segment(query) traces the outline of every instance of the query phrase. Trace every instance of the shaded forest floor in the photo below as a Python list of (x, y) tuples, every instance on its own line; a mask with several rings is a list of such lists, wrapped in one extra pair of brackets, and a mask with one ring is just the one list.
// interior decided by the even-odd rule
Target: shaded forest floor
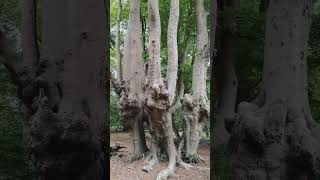
[[(155, 179), (158, 173), (162, 170), (166, 168), (167, 164), (166, 162), (161, 162), (151, 173), (147, 173), (142, 170), (144, 159), (130, 163), (129, 159), (132, 151), (132, 141), (129, 133), (112, 133), (111, 131), (110, 138), (110, 145), (118, 143), (125, 147), (118, 152), (117, 155), (111, 157), (110, 161), (110, 165), (111, 175), (110, 173), (111, 180), (150, 180)], [(171, 177), (170, 180), (210, 180), (210, 174), (209, 170), (210, 166), (210, 148), (209, 144), (205, 143), (201, 143), (198, 151), (201, 156), (205, 159), (205, 163), (194, 165), (198, 167), (204, 167), (202, 168), (194, 168), (190, 170), (183, 169), (183, 168), (178, 166), (176, 169), (175, 176)], [(146, 136), (148, 146), (150, 141), (148, 133)]]

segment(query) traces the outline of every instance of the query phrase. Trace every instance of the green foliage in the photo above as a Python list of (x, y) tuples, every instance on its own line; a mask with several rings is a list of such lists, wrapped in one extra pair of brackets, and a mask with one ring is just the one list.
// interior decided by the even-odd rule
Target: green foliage
[(118, 104), (118, 98), (113, 87), (111, 87), (112, 90), (110, 92), (110, 129), (113, 130), (118, 130), (123, 128), (123, 120), (120, 115), (119, 113)]
[(185, 87), (185, 92), (187, 93), (191, 93), (192, 85), (192, 70), (193, 68), (191, 62), (192, 64), (192, 59), (189, 58), (191, 57), (187, 58), (182, 66), (182, 74)]
[(313, 16), (313, 21), (311, 29), (309, 41), (308, 62), (308, 67), (309, 67), (308, 71), (309, 93), (309, 97), (311, 110), (313, 114), (313, 118), (318, 121), (320, 121), (320, 60), (319, 62), (320, 56), (320, 14), (316, 12)]
[(238, 89), (239, 97), (238, 95), (239, 100), (246, 100), (249, 98), (254, 96), (259, 90), (257, 87), (258, 82), (260, 81), (262, 76), (262, 72), (264, 52), (264, 14), (259, 12), (259, 4), (260, 0), (244, 0), (240, 2), (240, 7), (238, 11), (232, 13), (234, 18), (237, 23), (237, 28), (236, 35), (237, 41), (236, 64), (236, 68), (239, 84)]
[(317, 66), (310, 69), (309, 74), (309, 93), (310, 105), (312, 113), (314, 119), (319, 122), (320, 120), (320, 67), (318, 64)]
[(0, 3), (0, 19), (3, 18), (7, 19), (17, 24), (14, 25), (17, 25), (19, 20), (19, 18), (20, 12), (19, 14), (19, 9), (17, 8), (16, 7), (19, 1), (17, 0), (1, 0)]
[[(16, 87), (9, 76), (8, 72), (4, 66), (0, 65), (0, 132), (0, 179), (12, 180), (23, 179), (30, 179), (30, 175), (28, 169), (26, 158), (23, 146), (22, 128), (23, 122), (23, 115), (20, 108), (21, 104), (16, 95), (17, 88)], [(15, 26), (19, 26), (20, 16), (20, 10), (16, 7), (19, 1), (15, 0), (0, 0), (0, 24), (2, 20), (3, 21), (12, 23)]]
[(26, 179), (28, 176), (28, 174), (23, 146), (22, 128), (23, 122), (23, 116), (20, 110), (20, 101), (16, 97), (16, 87), (9, 77), (6, 69), (1, 64), (0, 69), (0, 83), (1, 81), (0, 90), (0, 179)]
[(180, 131), (182, 129), (183, 125), (182, 119), (182, 115), (180, 111), (177, 111), (174, 115), (174, 122), (178, 131)]
[[(118, 6), (118, 0), (111, 0), (110, 3), (110, 26), (111, 28), (115, 26), (116, 26), (116, 21), (119, 7)], [(129, 13), (129, 1), (127, 0), (121, 0), (122, 4), (122, 10), (121, 21), (123, 22), (127, 22)]]

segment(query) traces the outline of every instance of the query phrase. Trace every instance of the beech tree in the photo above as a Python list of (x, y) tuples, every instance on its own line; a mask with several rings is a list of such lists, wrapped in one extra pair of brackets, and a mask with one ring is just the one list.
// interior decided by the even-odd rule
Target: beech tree
[(122, 61), (120, 47), (120, 42), (121, 44), (120, 37), (120, 27), (122, 11), (122, 7), (121, 0), (118, 0), (118, 10), (116, 26), (116, 39), (115, 43), (116, 49), (116, 55), (117, 75), (117, 79), (116, 79), (118, 84), (121, 84), (122, 82), (123, 69), (122, 68)]
[(192, 84), (192, 94), (185, 94), (183, 100), (182, 111), (183, 109), (184, 132), (184, 136), (185, 152), (187, 158), (192, 162), (198, 162), (202, 161), (201, 157), (197, 154), (197, 150), (199, 145), (203, 125), (209, 116), (209, 101), (207, 97), (206, 89), (206, 85), (207, 71), (209, 60), (209, 41), (207, 25), (207, 16), (208, 14), (205, 10), (203, 1), (195, 1), (195, 9), (197, 26), (196, 27), (197, 30), (196, 35), (196, 54), (195, 59), (193, 63)]
[(149, 26), (150, 30), (149, 35), (149, 57), (147, 75), (145, 82), (146, 99), (145, 100), (145, 108), (149, 116), (151, 124), (150, 133), (152, 136), (150, 151), (145, 164), (142, 170), (149, 172), (158, 164), (157, 151), (168, 154), (168, 167), (159, 173), (156, 179), (166, 179), (174, 174), (176, 163), (178, 163), (186, 168), (190, 167), (182, 161), (180, 154), (177, 153), (176, 147), (174, 141), (174, 133), (172, 125), (172, 114), (173, 112), (172, 105), (174, 101), (175, 95), (178, 67), (178, 57), (177, 36), (177, 32), (179, 16), (179, 0), (172, 0), (170, 3), (170, 12), (168, 28), (168, 38), (167, 42), (168, 48), (168, 63), (166, 81), (163, 80), (161, 76), (160, 65), (160, 43), (161, 31), (158, 1), (156, 0), (148, 0)]
[(227, 128), (231, 134), (230, 143), (229, 147), (232, 153), (230, 165), (233, 179), (313, 179), (314, 175), (319, 176), (320, 172), (319, 163), (320, 142), (319, 127), (312, 117), (309, 105), (307, 75), (307, 64), (306, 60), (307, 56), (308, 39), (311, 22), (311, 14), (313, 7), (313, 0), (299, 1), (280, 0), (278, 1), (269, 1), (266, 16), (265, 49), (264, 56), (263, 77), (262, 86), (259, 94), (256, 99), (251, 102), (241, 102), (238, 106), (238, 116), (232, 120), (227, 121)]
[[(182, 66), (184, 62), (192, 53), (188, 52), (188, 47), (193, 31), (192, 27), (188, 26), (188, 19), (184, 22), (185, 29), (183, 29), (183, 40), (178, 44), (179, 21), (180, 15), (180, 2), (177, 0), (170, 1), (170, 12), (165, 11), (169, 16), (168, 20), (168, 25), (166, 31), (167, 38), (162, 38), (161, 33), (164, 26), (160, 19), (159, 5), (157, 0), (152, 0), (148, 1), (148, 9), (149, 23), (145, 25), (144, 15), (140, 8), (140, 2), (137, 0), (132, 0), (130, 6), (129, 17), (124, 44), (124, 56), (123, 81), (120, 86), (120, 91), (121, 97), (119, 101), (120, 107), (120, 111), (130, 123), (132, 128), (134, 145), (133, 160), (138, 159), (146, 155), (145, 163), (142, 169), (147, 172), (152, 171), (159, 162), (158, 158), (163, 158), (166, 154), (168, 158), (168, 167), (158, 174), (157, 179), (166, 179), (174, 174), (176, 164), (183, 166), (185, 168), (190, 168), (193, 166), (184, 163), (181, 157), (184, 151), (183, 146), (184, 138), (180, 137), (178, 130), (175, 129), (173, 119), (174, 115), (181, 106), (181, 100), (185, 92)], [(203, 54), (199, 53), (197, 57), (206, 56), (204, 61), (206, 67), (196, 71), (206, 76), (209, 55), (208, 32), (204, 36), (199, 27), (201, 39), (207, 42), (200, 42), (200, 46), (204, 46), (197, 51), (205, 50)], [(149, 126), (149, 132), (151, 136), (151, 141), (149, 149), (147, 149), (144, 132), (143, 121), (147, 121)], [(193, 12), (193, 2), (187, 3), (190, 7), (184, 16), (189, 17)], [(206, 91), (206, 77), (201, 80), (204, 85), (201, 90), (201, 93), (205, 93), (205, 98), (207, 102)], [(148, 50), (146, 59), (148, 61), (143, 65), (143, 50)], [(161, 71), (164, 66), (166, 72), (164, 79)], [(161, 43), (165, 39), (167, 47), (161, 47)], [(206, 28), (206, 19), (199, 23)], [(143, 47), (146, 40), (149, 40), (148, 48)], [(166, 65), (162, 64), (163, 59), (168, 60)], [(200, 18), (206, 18), (207, 14), (203, 13)], [(201, 2), (200, 8), (204, 9), (203, 2)], [(164, 52), (167, 52), (164, 58)], [(141, 30), (143, 36), (141, 38)], [(142, 19), (142, 24), (139, 19)]]
[[(224, 146), (228, 142), (230, 135), (227, 131), (225, 127), (225, 119), (229, 118), (233, 118), (235, 112), (237, 92), (237, 87), (238, 83), (235, 66), (236, 56), (236, 46), (235, 48), (236, 41), (235, 36), (236, 30), (234, 17), (234, 13), (238, 6), (239, 2), (236, 0), (226, 1), (227, 2), (220, 1), (220, 15), (223, 16), (219, 18), (219, 23), (220, 27), (218, 35), (218, 42), (219, 44), (217, 52), (217, 56), (215, 64), (216, 73), (214, 74), (216, 81), (215, 86), (218, 101), (217, 106), (216, 122), (214, 128), (214, 136), (213, 140), (214, 144), (214, 149), (217, 150)], [(232, 13), (231, 14), (224, 13), (228, 10)]]
[[(183, 66), (185, 65), (188, 53), (190, 53), (188, 49), (190, 41), (191, 31), (192, 27), (191, 27), (189, 19), (185, 19), (184, 22), (180, 22), (180, 24), (184, 23), (183, 36), (183, 40), (179, 41), (183, 43), (180, 47), (178, 43), (178, 65), (177, 80), (176, 85), (175, 96), (173, 104), (171, 110), (172, 108), (172, 119), (174, 119), (178, 112), (180, 112), (182, 107), (182, 102), (185, 91), (186, 90), (185, 85), (184, 79), (185, 79), (183, 70)], [(187, 17), (192, 17), (194, 10), (193, 6), (194, 2), (190, 1), (187, 10)], [(175, 123), (176, 122), (172, 121), (173, 123), (173, 127), (175, 134), (177, 138), (182, 140)], [(181, 155), (182, 146), (181, 146), (179, 147), (178, 148), (178, 153)], [(178, 34), (179, 36), (179, 31)]]
[(129, 16), (128, 27), (125, 38), (124, 47), (124, 68), (123, 77), (124, 81), (121, 85), (121, 90), (119, 102), (121, 115), (128, 122), (133, 136), (133, 140), (134, 150), (132, 160), (140, 159), (147, 150), (145, 139), (143, 124), (144, 111), (142, 110), (143, 104), (143, 85), (145, 76), (143, 60), (142, 54), (143, 52), (141, 32), (140, 11), (140, 0), (132, 0), (131, 2)]
[[(41, 28), (42, 36), (41, 45), (38, 44), (36, 34), (36, 0), (27, 1), (21, 1), (22, 17), (21, 34), (22, 44), (20, 48), (19, 38), (5, 31), (1, 31), (0, 37), (1, 61), (9, 70), (18, 87), (18, 96), (23, 103), (25, 116), (24, 133), (25, 144), (36, 171), (42, 179), (102, 179), (107, 177), (106, 166), (107, 154), (107, 126), (106, 122), (107, 114), (106, 78), (105, 73), (107, 50), (106, 44), (107, 40), (106, 27), (107, 27), (106, 4), (102, 1), (79, 0), (66, 2), (61, 0), (51, 1), (42, 1), (42, 24)], [(22, 59), (19, 51), (22, 47)]]

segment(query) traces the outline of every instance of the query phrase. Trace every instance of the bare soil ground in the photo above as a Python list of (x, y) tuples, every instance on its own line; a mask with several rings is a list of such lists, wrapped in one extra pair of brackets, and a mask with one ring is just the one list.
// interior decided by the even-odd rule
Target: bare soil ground
[[(132, 150), (132, 145), (130, 135), (129, 133), (111, 133), (110, 144), (112, 145), (116, 143), (120, 143), (122, 145), (126, 147), (120, 151), (117, 155), (111, 157), (110, 161), (110, 165), (111, 175), (110, 173), (111, 180), (151, 180), (155, 179), (158, 173), (162, 170), (166, 168), (167, 164), (166, 162), (161, 162), (152, 172), (148, 173), (141, 171), (144, 163), (144, 159), (130, 163), (130, 157)], [(190, 170), (183, 169), (182, 167), (177, 166), (175, 176), (169, 178), (169, 180), (210, 180), (210, 148), (208, 144), (201, 144), (199, 148), (199, 154), (205, 159), (205, 163), (201, 164), (193, 165), (202, 168), (194, 168)], [(147, 135), (147, 143), (150, 141)]]

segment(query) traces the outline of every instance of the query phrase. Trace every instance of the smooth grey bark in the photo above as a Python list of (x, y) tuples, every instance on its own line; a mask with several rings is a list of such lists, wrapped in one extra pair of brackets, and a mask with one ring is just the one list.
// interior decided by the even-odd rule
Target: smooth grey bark
[(174, 142), (174, 133), (172, 125), (172, 105), (175, 94), (177, 75), (178, 54), (177, 49), (177, 32), (179, 16), (179, 0), (172, 0), (170, 3), (170, 12), (168, 32), (168, 47), (176, 48), (169, 52), (168, 64), (174, 65), (173, 69), (168, 68), (167, 80), (169, 81), (167, 87), (161, 77), (160, 64), (160, 45), (161, 29), (158, 2), (157, 0), (148, 0), (149, 24), (150, 31), (149, 36), (149, 57), (150, 59), (148, 63), (147, 77), (145, 83), (146, 98), (145, 101), (145, 108), (149, 115), (150, 119), (150, 131), (152, 138), (150, 153), (144, 166), (143, 170), (148, 172), (151, 171), (158, 162), (158, 160), (156, 152), (166, 150), (169, 160), (168, 167), (160, 172), (157, 177), (156, 180), (166, 179), (174, 174), (176, 163), (185, 167), (187, 166), (178, 155), (176, 149)]
[[(235, 114), (236, 101), (237, 93), (237, 88), (238, 82), (234, 64), (236, 60), (235, 53), (235, 46), (236, 42), (235, 37), (235, 22), (232, 15), (224, 15), (223, 19), (220, 39), (221, 43), (220, 47), (218, 51), (216, 66), (218, 74), (217, 77), (220, 78), (218, 88), (219, 88), (217, 93), (218, 99), (217, 109), (216, 120), (214, 128), (214, 140), (213, 138), (214, 145), (214, 149), (219, 149), (224, 146), (229, 141), (230, 135), (227, 131), (225, 127), (225, 118), (233, 118)], [(223, 3), (223, 10), (226, 9), (234, 13), (240, 1), (236, 0), (231, 0)]]
[(22, 1), (22, 23), (23, 61), (19, 60), (19, 51), (14, 51), (10, 45), (18, 43), (6, 43), (10, 39), (8, 35), (1, 32), (1, 47), (2, 61), (10, 70), (18, 86), (18, 96), (23, 102), (26, 117), (23, 134), (27, 150), (31, 157), (33, 164), (41, 179), (51, 180), (56, 179), (103, 179), (107, 177), (106, 168), (106, 159), (107, 131), (106, 126), (107, 110), (106, 81), (105, 76), (106, 48), (106, 14), (103, 1), (74, 0), (66, 2), (61, 0), (43, 2), (43, 22), (42, 30), (43, 34), (40, 55), (38, 55), (35, 23), (35, 1)]
[(122, 90), (120, 94), (119, 105), (120, 112), (123, 118), (126, 120), (132, 134), (133, 138), (134, 152), (133, 150), (132, 160), (140, 159), (147, 150), (144, 133), (142, 116), (144, 112), (142, 108), (143, 104), (143, 85), (145, 76), (144, 71), (144, 67), (142, 54), (143, 52), (141, 32), (140, 11), (140, 0), (132, 0), (130, 6), (128, 28), (125, 38), (124, 47), (124, 68), (123, 77)]
[(239, 116), (234, 122), (230, 121), (230, 131), (232, 135), (230, 141), (232, 153), (231, 160), (231, 173), (234, 179), (285, 179), (313, 179), (320, 174), (319, 159), (320, 161), (320, 144), (319, 127), (315, 122), (311, 116), (308, 98), (307, 69), (307, 58), (306, 53), (308, 45), (308, 39), (311, 22), (311, 14), (313, 6), (313, 0), (299, 1), (279, 0), (277, 1), (270, 1), (267, 13), (263, 78), (263, 84), (260, 95), (257, 100), (250, 102), (243, 102), (239, 104), (238, 109)]
[(185, 139), (185, 148), (186, 158), (190, 160), (187, 160), (193, 162), (198, 162), (202, 160), (200, 156), (197, 153), (198, 146), (200, 141), (202, 129), (203, 124), (209, 116), (209, 102), (207, 96), (206, 89), (206, 85), (207, 71), (209, 58), (209, 41), (207, 25), (207, 17), (208, 13), (204, 9), (203, 1), (199, 0), (200, 1), (195, 1), (195, 7), (197, 27), (196, 44), (197, 46), (195, 59), (193, 65), (192, 88), (192, 95), (185, 94), (182, 107), (183, 115)]
[[(121, 0), (118, 0), (118, 10), (116, 22), (116, 33), (115, 44), (116, 62), (116, 77), (117, 78), (113, 77), (113, 85), (118, 96), (118, 100), (119, 100), (121, 91), (121, 86), (123, 82), (123, 73), (121, 49), (121, 42), (120, 37), (121, 29), (120, 24), (121, 26), (122, 10), (122, 4)], [(123, 132), (129, 131), (128, 130), (129, 127), (128, 127), (126, 119), (122, 118), (123, 128)]]
[(168, 168), (162, 171), (161, 171), (157, 177), (157, 179), (166, 179), (174, 174), (176, 162), (177, 162), (177, 154), (176, 147), (174, 141), (174, 135), (172, 119), (174, 111), (172, 108), (174, 104), (174, 102), (176, 95), (176, 88), (178, 76), (178, 35), (179, 11), (180, 6), (179, 5), (179, 0), (170, 0), (170, 11), (168, 27), (167, 34), (168, 61), (166, 83), (167, 81), (168, 101), (169, 109), (165, 114), (165, 123), (164, 125), (165, 129), (165, 133), (167, 144), (167, 152), (169, 159)]
[(115, 42), (116, 50), (116, 55), (117, 73), (117, 83), (120, 84), (122, 83), (122, 73), (123, 75), (122, 68), (122, 62), (120, 46), (121, 43), (120, 38), (120, 27), (122, 12), (122, 7), (121, 0), (118, 0), (118, 10), (116, 26), (116, 38)]
[[(188, 45), (190, 38), (190, 31), (191, 27), (189, 25), (188, 27), (189, 20), (185, 19), (184, 25), (185, 29), (184, 30), (183, 45), (178, 51), (178, 64), (177, 81), (176, 85), (175, 98), (171, 109), (172, 109), (173, 128), (177, 139), (180, 141), (182, 141), (181, 137), (178, 131), (179, 131), (176, 127), (174, 120), (174, 117), (177, 112), (181, 111), (182, 106), (182, 102), (185, 91), (184, 79), (183, 74), (183, 70), (182, 68), (186, 59), (188, 52)], [(193, 2), (190, 1), (189, 9), (188, 10), (188, 15), (191, 16), (193, 10), (192, 5), (193, 7)], [(177, 153), (180, 155), (181, 157), (181, 153)]]
[(158, 164), (157, 152), (159, 148), (160, 141), (165, 145), (164, 128), (164, 124), (163, 120), (165, 117), (163, 112), (167, 108), (168, 104), (168, 98), (169, 98), (167, 90), (165, 88), (160, 72), (160, 46), (161, 28), (159, 10), (158, 4), (158, 0), (149, 0), (148, 3), (149, 32), (149, 45), (148, 49), (149, 57), (147, 72), (147, 75), (145, 81), (145, 92), (146, 96), (145, 105), (145, 109), (148, 114), (150, 118), (150, 126), (149, 131), (152, 137), (150, 152), (147, 158), (143, 168), (144, 171), (149, 172)]
[(168, 26), (167, 35), (168, 58), (168, 62), (167, 71), (166, 81), (168, 86), (169, 100), (169, 104), (172, 105), (174, 101), (176, 89), (176, 85), (178, 76), (177, 77), (178, 67), (178, 52), (177, 35), (178, 31), (179, 13), (179, 1), (171, 1), (170, 9), (170, 13)]

